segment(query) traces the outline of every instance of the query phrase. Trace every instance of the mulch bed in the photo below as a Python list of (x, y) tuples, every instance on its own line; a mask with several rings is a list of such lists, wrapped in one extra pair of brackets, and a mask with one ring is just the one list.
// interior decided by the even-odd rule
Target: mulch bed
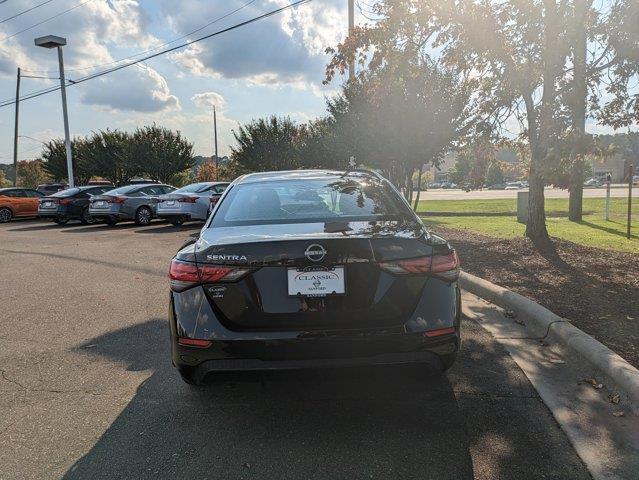
[(462, 268), (466, 271), (531, 298), (555, 313), (570, 320), (577, 327), (588, 333), (620, 355), (639, 369), (639, 255), (593, 248), (554, 238), (552, 247), (538, 249), (528, 238), (500, 239), (486, 236), (469, 231), (436, 227), (434, 231), (450, 241), (460, 255)]

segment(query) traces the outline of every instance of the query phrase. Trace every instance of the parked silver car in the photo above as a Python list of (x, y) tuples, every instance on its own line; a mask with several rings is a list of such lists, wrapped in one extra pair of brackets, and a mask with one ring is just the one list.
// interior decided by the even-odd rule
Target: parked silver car
[(147, 225), (156, 215), (156, 208), (160, 196), (174, 191), (175, 187), (162, 184), (138, 184), (124, 186), (108, 191), (103, 194), (92, 197), (89, 206), (89, 213), (93, 218), (104, 221), (110, 225), (115, 225), (118, 221), (127, 220), (133, 220), (139, 225)]
[(228, 182), (202, 182), (188, 185), (176, 190), (169, 194), (160, 196), (160, 201), (157, 205), (157, 217), (166, 219), (175, 225), (179, 225), (188, 220), (198, 220), (205, 221), (208, 217), (213, 207), (229, 184)]

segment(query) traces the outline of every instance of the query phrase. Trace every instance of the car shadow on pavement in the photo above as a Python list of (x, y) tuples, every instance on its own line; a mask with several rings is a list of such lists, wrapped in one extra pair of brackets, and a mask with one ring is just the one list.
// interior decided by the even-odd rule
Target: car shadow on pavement
[(41, 231), (45, 230), (64, 229), (69, 229), (76, 230), (77, 227), (84, 227), (85, 225), (79, 222), (68, 223), (63, 225), (56, 224), (56, 223), (51, 221), (51, 222), (32, 224), (28, 226), (21, 227), (15, 228), (9, 228), (10, 231), (22, 232)]
[(122, 365), (126, 370), (153, 372), (91, 449), (66, 472), (64, 479), (145, 478), (169, 478), (378, 479), (454, 479), (591, 478), (535, 390), (502, 347), (473, 322), (465, 322), (467, 335), (460, 360), (447, 375), (429, 374), (421, 368), (372, 368), (219, 374), (209, 378), (206, 388), (194, 388), (183, 383), (170, 364), (168, 325), (165, 319), (155, 319), (94, 338), (75, 349), (77, 353), (99, 357)]
[(183, 383), (170, 364), (167, 320), (152, 320), (90, 340), (76, 350), (83, 355), (96, 355), (122, 364), (129, 370), (154, 370), (153, 374), (140, 385), (134, 397), (92, 448), (69, 469), (64, 479), (137, 478), (295, 478), (319, 479), (334, 478), (473, 478), (464, 423), (460, 418), (452, 388), (445, 376), (428, 377), (421, 369), (373, 369), (238, 373), (220, 375), (205, 388), (193, 388)]
[(136, 230), (136, 233), (153, 234), (169, 234), (179, 232), (193, 231), (198, 232), (203, 227), (203, 223), (189, 223), (177, 226), (173, 225), (169, 223), (163, 224), (153, 224), (150, 226)]

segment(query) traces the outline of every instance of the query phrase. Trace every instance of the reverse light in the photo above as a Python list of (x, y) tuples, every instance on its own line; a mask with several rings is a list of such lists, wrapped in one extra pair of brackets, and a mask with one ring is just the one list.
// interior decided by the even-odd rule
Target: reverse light
[(194, 263), (173, 259), (170, 264), (169, 277), (171, 289), (177, 292), (180, 292), (199, 284), (225, 282), (232, 282), (238, 280), (250, 272), (252, 269), (245, 268), (221, 266), (206, 264), (198, 265)]
[(388, 262), (381, 263), (380, 267), (390, 273), (397, 275), (409, 275), (413, 274), (430, 275), (434, 275), (452, 281), (456, 280), (459, 274), (459, 259), (457, 253), (453, 249), (450, 253)]

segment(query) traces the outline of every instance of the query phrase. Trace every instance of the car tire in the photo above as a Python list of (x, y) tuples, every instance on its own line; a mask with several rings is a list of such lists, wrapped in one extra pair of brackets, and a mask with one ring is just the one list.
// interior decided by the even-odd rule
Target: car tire
[(200, 387), (204, 385), (203, 378), (199, 377), (198, 370), (196, 367), (182, 367), (177, 369), (183, 381), (187, 384), (194, 387)]
[(140, 206), (136, 212), (135, 217), (135, 222), (137, 225), (144, 226), (149, 224), (152, 220), (153, 216), (152, 212), (150, 208), (146, 206)]
[(118, 222), (116, 219), (108, 218), (103, 221), (109, 226), (115, 226)]
[(97, 221), (89, 214), (89, 210), (87, 206), (82, 212), (80, 218), (80, 220), (83, 225), (88, 225), (93, 224)]
[(13, 215), (12, 211), (8, 208), (1, 208), (0, 211), (0, 223), (6, 223), (10, 221), (12, 219)]
[(184, 223), (184, 219), (180, 217), (176, 218), (174, 218), (169, 220), (170, 223), (175, 226), (180, 226)]
[(61, 217), (57, 217), (53, 220), (56, 224), (61, 225), (63, 225), (67, 223), (69, 220), (68, 218)]

